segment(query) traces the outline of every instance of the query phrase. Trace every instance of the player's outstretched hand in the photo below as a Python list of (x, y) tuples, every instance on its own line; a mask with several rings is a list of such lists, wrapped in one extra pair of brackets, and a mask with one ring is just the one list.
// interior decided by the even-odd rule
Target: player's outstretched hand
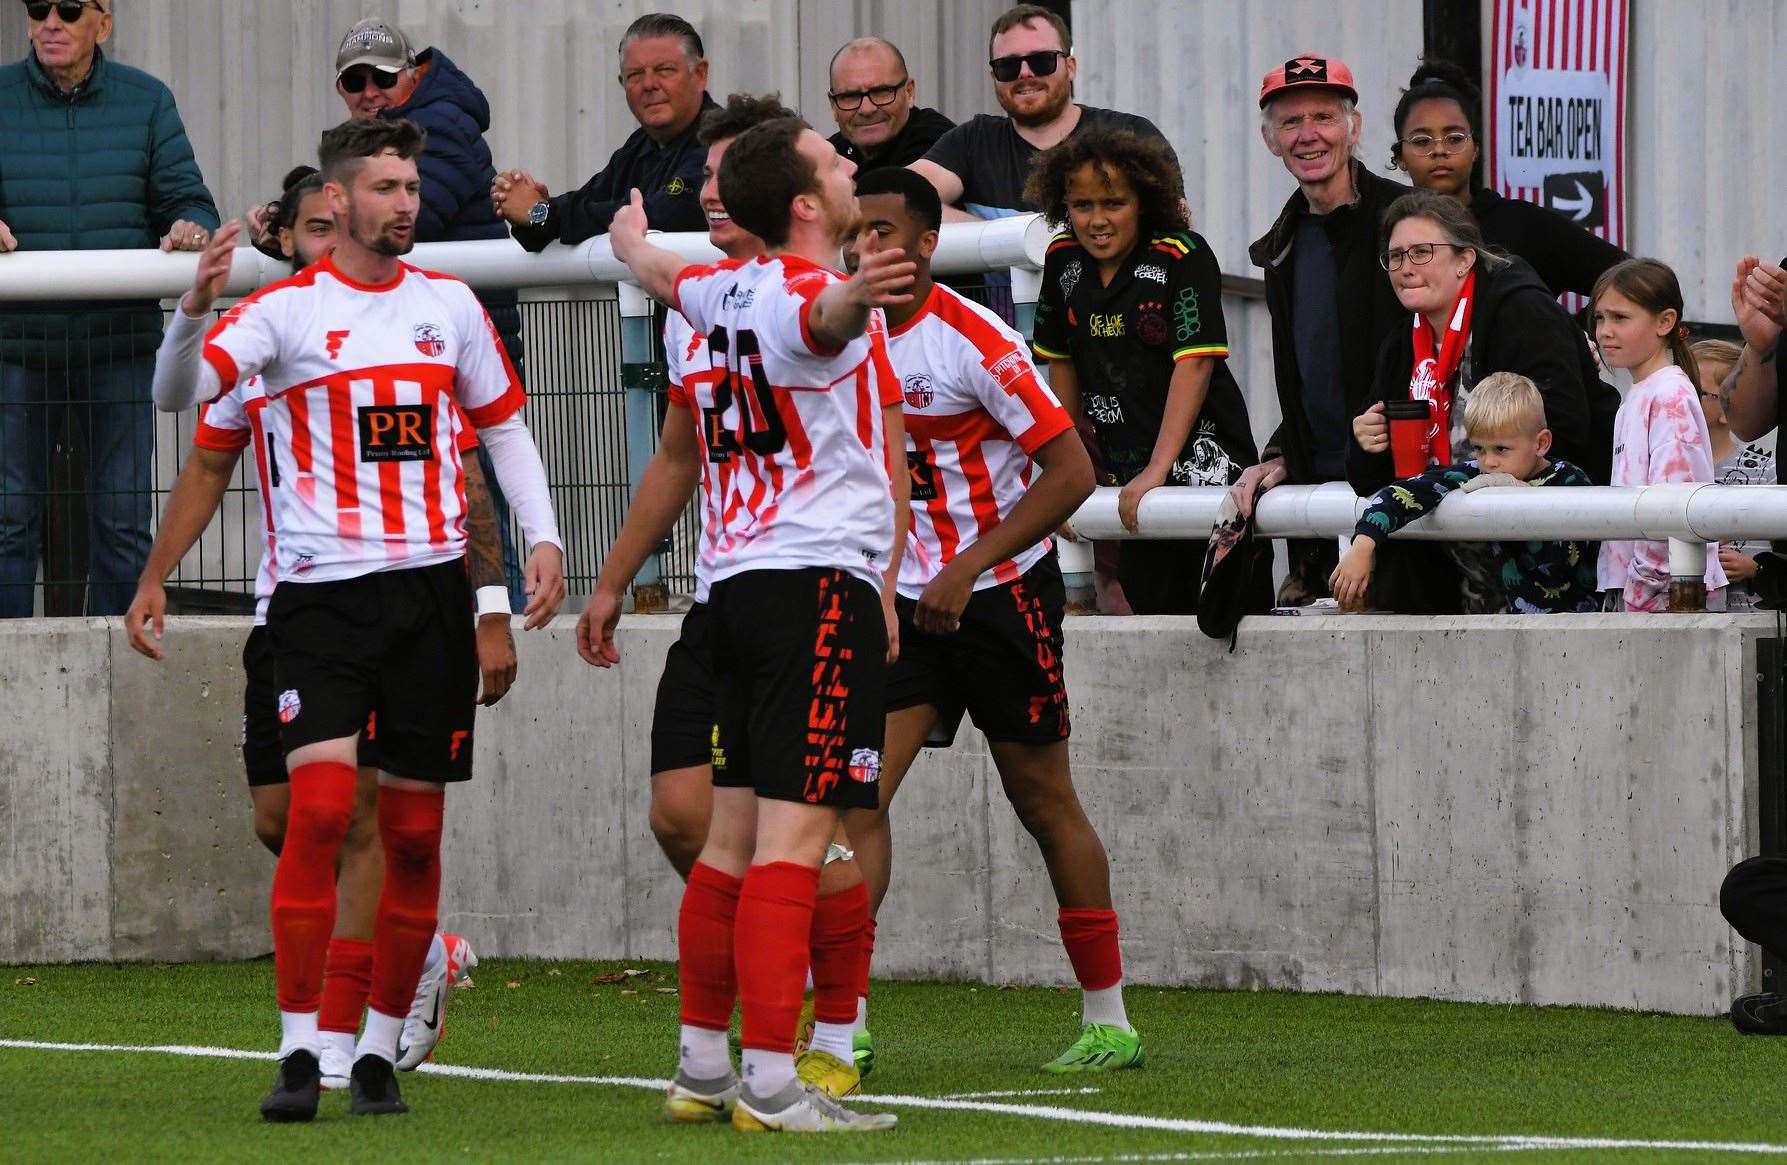
[(166, 594), (163, 586), (141, 583), (125, 618), (128, 639), (131, 647), (142, 655), (157, 661), (164, 659), (164, 653), (159, 644), (163, 636), (166, 605)]
[(580, 656), (589, 664), (605, 668), (614, 666), (620, 659), (614, 640), (614, 633), (623, 607), (620, 596), (597, 590), (591, 596), (577, 623), (577, 645)]
[(641, 192), (636, 187), (630, 191), (629, 202), (618, 210), (611, 221), (609, 232), (610, 243), (616, 256), (624, 262), (628, 261), (626, 257), (632, 247), (644, 241), (649, 226)]
[(182, 310), (190, 317), (196, 318), (209, 312), (216, 299), (222, 294), (230, 274), (236, 242), (242, 230), (240, 222), (232, 220), (224, 225), (204, 248), (196, 269), (192, 289), (186, 293), (181, 302)]
[(961, 615), (972, 595), (975, 577), (956, 568), (961, 560), (957, 559), (945, 566), (926, 586), (917, 602), (914, 613), (914, 623), (921, 630), (931, 634), (944, 635), (955, 633), (959, 628)]
[(533, 630), (548, 625), (561, 608), (566, 594), (566, 586), (563, 573), (563, 551), (551, 543), (543, 542), (535, 546), (527, 562), (524, 573), (525, 590), (529, 597), (525, 612), (524, 630)]
[(480, 616), (477, 623), (476, 644), (481, 680), (479, 703), (484, 706), (491, 706), (498, 702), (512, 686), (517, 676), (518, 664), (511, 628), (511, 616), (505, 613)]
[(904, 250), (897, 248), (882, 249), (878, 235), (870, 233), (858, 248), (858, 268), (848, 283), (852, 297), (858, 302), (873, 307), (881, 307), (910, 303), (912, 299), (911, 288), (916, 277), (916, 263), (906, 259)]

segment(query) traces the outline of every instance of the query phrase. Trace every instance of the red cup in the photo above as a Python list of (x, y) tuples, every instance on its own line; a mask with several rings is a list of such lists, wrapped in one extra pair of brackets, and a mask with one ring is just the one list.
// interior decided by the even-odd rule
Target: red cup
[(1395, 476), (1400, 479), (1415, 476), (1425, 471), (1430, 464), (1432, 420), (1432, 403), (1427, 400), (1404, 400), (1386, 402), (1385, 415), (1389, 427), (1390, 447), (1393, 459)]

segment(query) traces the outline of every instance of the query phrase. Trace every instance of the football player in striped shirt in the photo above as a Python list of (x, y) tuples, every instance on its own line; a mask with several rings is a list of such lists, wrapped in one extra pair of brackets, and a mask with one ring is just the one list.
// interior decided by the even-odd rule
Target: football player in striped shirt
[(902, 378), (913, 531), (898, 583), (901, 654), (889, 674), (887, 735), (879, 807), (849, 815), (846, 824), (877, 908), (888, 887), (892, 850), (887, 808), (920, 747), (949, 745), (965, 713), (985, 735), (1009, 802), (1040, 848), (1059, 907), (1059, 932), (1082, 991), (1082, 1030), (1072, 1045), (1043, 1068), (1058, 1073), (1140, 1067), (1145, 1053), (1124, 1009), (1120, 952), (1107, 855), (1074, 790), (1068, 758), (1069, 714), (1063, 671), (1064, 585), (1049, 536), (1093, 490), (1093, 467), (1066, 411), (1036, 372), (1022, 338), (993, 313), (932, 279), (930, 269), (943, 211), (935, 187), (909, 169), (884, 169), (861, 175), (857, 187), (862, 216), (855, 252), (874, 245), (901, 250), (918, 264), (912, 303), (887, 307), (890, 357)]
[(335, 249), (314, 266), (243, 299), (201, 336), (208, 311), (227, 281), (236, 226), (225, 228), (203, 258), (157, 357), (157, 405), (175, 410), (229, 396), (261, 420), (267, 451), (277, 585), (268, 607), (282, 737), (292, 789), (287, 836), (274, 875), (271, 911), (282, 1035), (280, 1071), (260, 1110), (268, 1120), (309, 1120), (316, 1112), (319, 1080), (318, 1004), (336, 904), (334, 866), (353, 812), (358, 737), (374, 716), (381, 771), (377, 810), (386, 872), (375, 917), (369, 1012), (350, 1075), (351, 1111), (363, 1115), (406, 1112), (394, 1075), (397, 1046), (436, 926), (445, 784), (470, 778), (478, 670), (465, 563), (465, 497), (459, 444), (466, 421), (475, 426), (533, 549), (528, 559), (529, 627), (548, 622), (563, 599), (562, 548), (539, 455), (518, 414), (525, 396), (487, 316), (465, 283), (400, 262), (413, 244), (423, 132), (407, 121), (350, 121), (323, 134), (319, 158), (338, 232)]
[(893, 1115), (855, 1113), (798, 1076), (793, 1050), (821, 869), (843, 810), (875, 805), (883, 729), (881, 704), (892, 622), (891, 592), (905, 535), (905, 475), (890, 472), (890, 457), (903, 441), (898, 396), (876, 308), (905, 300), (912, 269), (896, 251), (866, 255), (857, 276), (846, 280), (831, 268), (856, 216), (851, 164), (797, 118), (780, 118), (752, 127), (730, 143), (720, 167), (719, 194), (731, 220), (763, 241), (766, 254), (705, 267), (648, 243), (640, 195), (613, 222), (610, 241), (646, 292), (679, 310), (706, 340), (719, 379), (702, 418), (702, 445), (720, 468), (709, 603), (719, 702), (713, 757), (715, 806), (703, 851), (690, 873), (679, 920), (683, 1023), (676, 1085), (707, 1096), (722, 1095), (734, 1085), (725, 1032), (735, 999), (742, 999), (743, 1081), (731, 1116), (735, 1129), (819, 1132), (892, 1127)]
[[(343, 845), (337, 876), (339, 902), (335, 930), (329, 946), (320, 1011), (322, 1087), (347, 1089), (354, 1047), (370, 987), (373, 917), (383, 878), (383, 856), (376, 825), (377, 758), (375, 742), (362, 737), (354, 815)], [(254, 447), (257, 487), (264, 500), (269, 487), (265, 440), (254, 417), (228, 400), (201, 411), (191, 453), (170, 494), (125, 624), (132, 647), (151, 659), (162, 660), (167, 578), (204, 531), (223, 500), (244, 450)], [(277, 857), (284, 845), (291, 786), (280, 744), (276, 678), (266, 628), (266, 608), (276, 583), (269, 506), (262, 500), (263, 546), (256, 577), (254, 625), (242, 650), (245, 680), (241, 750), (259, 839)], [(516, 665), (495, 515), (477, 458), (466, 460), (467, 571), (483, 608), (476, 628), (481, 679), (481, 705), (495, 704), (515, 679)], [(269, 245), (277, 247), (297, 272), (319, 261), (334, 244), (336, 230), (319, 171), (301, 166), (290, 173), (281, 196), (267, 206)], [(412, 1070), (431, 1055), (443, 1031), (446, 990), (477, 964), (468, 942), (459, 935), (435, 935), (399, 1049), (398, 1068)]]

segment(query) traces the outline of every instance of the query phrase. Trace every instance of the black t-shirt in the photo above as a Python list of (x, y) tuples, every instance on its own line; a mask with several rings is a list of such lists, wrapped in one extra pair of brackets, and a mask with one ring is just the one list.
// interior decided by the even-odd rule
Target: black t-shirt
[(883, 167), (906, 166), (924, 157), (937, 140), (954, 128), (955, 123), (938, 111), (926, 108), (913, 108), (901, 131), (879, 146), (872, 154), (864, 152), (848, 140), (841, 131), (830, 136), (829, 140), (842, 156), (850, 160), (862, 171)]
[(1094, 423), (1111, 484), (1126, 484), (1148, 466), (1162, 423), (1170, 382), (1178, 359), (1205, 358), (1215, 362), (1205, 401), (1167, 481), (1173, 485), (1230, 485), (1257, 457), (1244, 399), (1229, 369), (1219, 264), (1203, 238), (1192, 231), (1155, 236), (1137, 245), (1108, 286), (1101, 285), (1095, 260), (1065, 231), (1050, 244), (1034, 326), (1034, 349), (1045, 358), (1073, 361), (1084, 413)]
[(1303, 404), (1313, 440), (1312, 468), (1319, 481), (1345, 480), (1345, 453), (1351, 430), (1340, 369), (1339, 277), (1335, 251), (1321, 216), (1305, 212), (1298, 218), (1290, 261), (1292, 314), (1296, 360), (1303, 386)]
[[(1010, 117), (980, 114), (950, 130), (937, 140), (923, 159), (954, 173), (963, 183), (962, 207), (984, 219), (1037, 210), (1022, 196), (1036, 148), (1018, 134)], [(1128, 130), (1141, 136), (1165, 140), (1164, 136), (1146, 117), (1082, 105), (1080, 120), (1068, 137), (1093, 130)]]

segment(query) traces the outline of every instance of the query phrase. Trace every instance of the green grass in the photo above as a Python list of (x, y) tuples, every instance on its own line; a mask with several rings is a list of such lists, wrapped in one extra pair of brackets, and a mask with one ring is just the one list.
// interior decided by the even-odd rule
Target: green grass
[[(1076, 1034), (1078, 993), (944, 984), (877, 984), (871, 1007), (880, 1065), (867, 1091), (897, 1097), (936, 1097), (971, 1091), (1095, 1087), (1096, 1094), (1004, 1098), (992, 1103), (1320, 1130), (1787, 1143), (1787, 1042), (1742, 1037), (1722, 1021), (1588, 1010), (1466, 1005), (1308, 995), (1131, 989), (1130, 1012), (1151, 1054), (1145, 1071), (1061, 1079), (1034, 1070)], [(265, 1127), (255, 1108), (274, 1071), (270, 1061), (0, 1048), (0, 1160), (245, 1160), (853, 1161), (1319, 1159), (1322, 1151), (1396, 1146), (1091, 1126), (1019, 1114), (902, 1108), (898, 1131), (853, 1138), (780, 1138), (660, 1124), (657, 1093), (637, 1087), (460, 1079), (422, 1073), (401, 1078), (411, 1115), (374, 1121), (348, 1118), (345, 1097), (328, 1094), (315, 1124)], [(623, 964), (488, 960), (477, 969), (475, 989), (454, 992), (439, 1061), (522, 1073), (663, 1078), (672, 1066), (677, 1009), (673, 969), (651, 964), (623, 983), (600, 982)], [(270, 963), (220, 965), (0, 967), (0, 1039), (139, 1045), (170, 1043), (269, 1051), (276, 1043)], [(1696, 1151), (1550, 1149), (1515, 1153), (1461, 1144), (1443, 1160), (1748, 1160)]]

